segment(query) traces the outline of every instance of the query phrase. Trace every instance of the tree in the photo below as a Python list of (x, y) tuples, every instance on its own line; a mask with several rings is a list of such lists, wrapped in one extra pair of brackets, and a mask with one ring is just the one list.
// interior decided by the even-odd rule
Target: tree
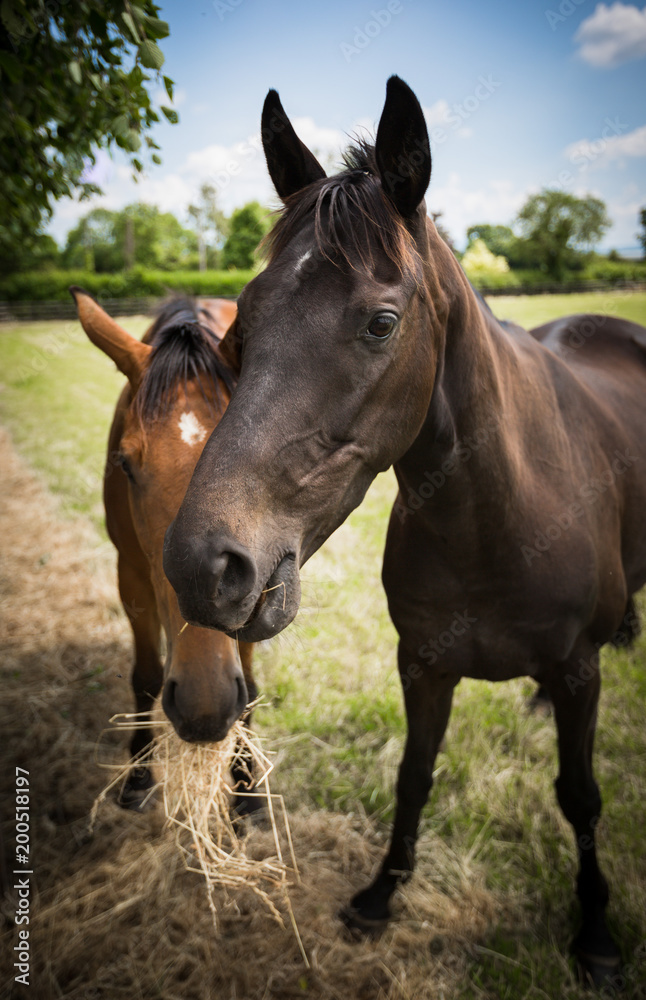
[(493, 255), (502, 256), (510, 260), (514, 260), (514, 252), (517, 238), (509, 226), (482, 223), (470, 226), (466, 233), (468, 242), (467, 251), (478, 239), (483, 242)]
[(493, 275), (501, 275), (509, 273), (509, 265), (506, 258), (501, 255), (495, 255), (486, 244), (483, 239), (476, 239), (465, 252), (462, 258), (462, 266), (469, 277), (473, 277)]
[(80, 267), (102, 273), (112, 273), (127, 269), (134, 264), (152, 269), (169, 270), (193, 267), (197, 261), (197, 240), (194, 232), (184, 229), (172, 213), (161, 213), (158, 207), (136, 202), (119, 212), (98, 208), (88, 213), (68, 235), (63, 257), (66, 267)]
[(219, 254), (228, 233), (228, 220), (217, 204), (216, 189), (212, 186), (204, 183), (200, 189), (198, 201), (188, 207), (189, 217), (193, 220), (197, 237), (199, 256), (199, 267), (202, 272), (209, 266), (217, 266)]
[(0, 273), (6, 276), (15, 273), (31, 271), (37, 272), (61, 266), (61, 253), (55, 241), (49, 234), (39, 234), (32, 240), (20, 247), (12, 248), (10, 253), (2, 252), (4, 248), (0, 247)]
[(68, 234), (63, 254), (63, 262), (66, 268), (79, 268), (100, 273), (113, 273), (123, 268), (123, 250), (117, 245), (115, 237), (115, 223), (117, 212), (101, 208), (96, 208), (87, 213)]
[(642, 248), (642, 256), (646, 258), (646, 207), (642, 207), (639, 214), (640, 231), (637, 235), (638, 240)]
[(600, 200), (591, 196), (579, 198), (558, 189), (544, 189), (529, 198), (519, 213), (518, 222), (522, 236), (521, 243), (533, 263), (555, 279), (560, 280), (568, 269), (582, 266), (587, 252), (597, 243), (611, 223), (607, 215), (605, 204)]
[[(0, 250), (8, 254), (33, 239), (52, 212), (53, 201), (79, 191), (82, 198), (99, 191), (88, 168), (95, 160), (96, 148), (118, 146), (128, 152), (135, 172), (144, 170), (140, 150), (143, 138), (155, 164), (161, 162), (155, 150), (159, 148), (148, 133), (159, 118), (147, 90), (151, 80), (161, 84), (160, 70), (165, 59), (156, 41), (169, 35), (168, 25), (157, 17), (159, 9), (152, 0), (76, 0), (66, 3), (43, 0), (2, 0), (0, 7), (0, 167), (3, 179), (0, 195), (0, 215), (3, 221)], [(161, 111), (172, 124), (178, 120), (175, 110), (161, 105)], [(172, 101), (173, 80), (163, 76), (166, 92)]]
[(247, 269), (253, 267), (255, 260), (255, 252), (260, 241), (270, 229), (270, 213), (256, 201), (252, 201), (233, 212), (229, 221), (229, 235), (224, 246), (222, 254), (223, 266), (227, 268), (236, 268)]

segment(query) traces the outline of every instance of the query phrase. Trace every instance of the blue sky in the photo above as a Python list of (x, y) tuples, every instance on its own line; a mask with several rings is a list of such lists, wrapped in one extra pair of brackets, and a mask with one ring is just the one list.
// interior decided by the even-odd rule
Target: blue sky
[(602, 249), (636, 247), (637, 212), (646, 201), (646, 11), (643, 4), (591, 2), (587, 0), (504, 0), (493, 4), (475, 0), (343, 0), (307, 3), (291, 0), (171, 0), (160, 5), (172, 32), (161, 44), (167, 60), (162, 71), (174, 78), (180, 125), (159, 124), (154, 135), (162, 148), (163, 166), (151, 168), (137, 185), (119, 152), (112, 158), (102, 155), (97, 168), (105, 195), (89, 203), (60, 202), (49, 230), (60, 242), (78, 218), (96, 204), (117, 208), (136, 200), (150, 201), (186, 220), (186, 208), (204, 180), (215, 185), (225, 212), (253, 198), (276, 205), (258, 142), (260, 112), (267, 89), (275, 87), (300, 136), (331, 169), (350, 133), (361, 127), (374, 130), (382, 110), (387, 76), (396, 72), (412, 86), (425, 110), (431, 136), (433, 172), (427, 199), (429, 211), (439, 211), (458, 246), (464, 245), (466, 227), (479, 222), (510, 223), (528, 195), (544, 186), (560, 187), (577, 195), (591, 193), (605, 200), (614, 225), (603, 241)]

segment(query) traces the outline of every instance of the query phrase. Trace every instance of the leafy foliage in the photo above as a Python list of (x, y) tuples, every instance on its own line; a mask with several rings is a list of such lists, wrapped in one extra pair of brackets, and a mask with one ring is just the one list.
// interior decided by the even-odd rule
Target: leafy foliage
[(638, 240), (642, 248), (642, 254), (646, 259), (646, 206), (640, 209), (639, 217), (640, 231), (637, 235)]
[[(169, 33), (168, 25), (158, 17), (159, 9), (151, 0), (3, 0), (0, 4), (0, 167), (3, 177), (0, 206), (3, 228), (0, 238), (0, 253), (8, 254), (33, 239), (44, 219), (51, 215), (53, 202), (78, 190), (83, 198), (99, 191), (88, 166), (95, 161), (95, 149), (117, 145), (129, 154), (135, 172), (143, 170), (141, 154), (142, 140), (151, 152), (159, 148), (148, 133), (159, 118), (147, 89), (152, 80), (161, 82), (160, 71), (165, 59), (157, 43)], [(175, 110), (161, 106), (161, 111), (170, 122), (178, 120)], [(163, 77), (166, 91), (172, 101), (173, 80)]]
[(88, 271), (45, 271), (41, 273), (16, 274), (0, 280), (0, 301), (41, 301), (56, 300), (71, 301), (68, 290), (70, 285), (79, 285), (98, 298), (143, 297), (160, 297), (173, 292), (179, 292), (201, 296), (236, 296), (255, 273), (248, 271), (157, 271), (136, 267), (127, 273), (113, 274), (98, 274)]
[(527, 265), (538, 267), (551, 277), (558, 280), (562, 278), (567, 270), (583, 266), (587, 253), (611, 224), (602, 201), (591, 196), (579, 198), (558, 189), (545, 189), (529, 198), (519, 213), (518, 220), (522, 238), (521, 242), (527, 258)]
[(222, 265), (227, 268), (250, 268), (254, 266), (256, 250), (260, 241), (267, 233), (271, 226), (270, 213), (256, 201), (252, 201), (233, 212), (229, 224), (229, 235), (224, 246), (222, 256)]
[(81, 219), (75, 228), (69, 232), (63, 258), (64, 265), (104, 273), (112, 273), (126, 269), (131, 265), (130, 255), (140, 267), (164, 270), (194, 267), (197, 262), (197, 238), (193, 232), (184, 228), (172, 213), (163, 213), (155, 206), (139, 203), (135, 203), (118, 212), (99, 208), (93, 210)]
[(478, 240), (482, 241), (494, 255), (505, 257), (512, 266), (517, 256), (516, 245), (518, 240), (513, 231), (509, 226), (481, 223), (469, 227), (466, 234), (468, 242), (467, 250)]
[(218, 205), (215, 188), (208, 184), (203, 184), (200, 189), (198, 200), (188, 207), (188, 214), (194, 224), (199, 248), (199, 266), (202, 271), (206, 270), (208, 266), (214, 267), (219, 264), (220, 252), (229, 231), (228, 220)]
[(462, 265), (468, 277), (476, 287), (494, 288), (499, 287), (511, 287), (518, 282), (515, 276), (511, 274), (507, 259), (501, 255), (495, 255), (488, 247), (483, 239), (475, 239), (466, 250), (462, 258)]

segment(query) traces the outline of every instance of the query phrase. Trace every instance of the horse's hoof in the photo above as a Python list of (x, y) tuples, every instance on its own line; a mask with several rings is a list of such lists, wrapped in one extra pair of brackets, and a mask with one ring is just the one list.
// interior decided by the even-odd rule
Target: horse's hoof
[(621, 974), (621, 957), (616, 956), (592, 955), (575, 948), (575, 955), (578, 977), (581, 984), (587, 987), (611, 989), (615, 993), (621, 992), (624, 988), (625, 983)]
[(370, 918), (363, 915), (355, 906), (351, 903), (339, 912), (339, 917), (351, 938), (355, 940), (360, 940), (366, 938), (378, 938), (384, 932), (388, 925), (390, 919), (388, 916), (380, 918)]
[(117, 802), (122, 808), (135, 811), (144, 812), (154, 807), (155, 801), (152, 791), (155, 783), (150, 770), (145, 767), (133, 768), (118, 797)]

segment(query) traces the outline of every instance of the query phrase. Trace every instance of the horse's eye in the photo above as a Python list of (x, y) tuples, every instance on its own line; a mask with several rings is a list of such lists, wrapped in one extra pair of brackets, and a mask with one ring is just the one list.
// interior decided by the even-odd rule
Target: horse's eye
[(121, 452), (117, 457), (117, 461), (120, 466), (130, 482), (135, 483), (135, 478), (131, 466), (127, 458)]
[(366, 330), (366, 335), (369, 339), (381, 341), (388, 339), (393, 332), (397, 324), (397, 318), (391, 314), (382, 314), (373, 318)]

